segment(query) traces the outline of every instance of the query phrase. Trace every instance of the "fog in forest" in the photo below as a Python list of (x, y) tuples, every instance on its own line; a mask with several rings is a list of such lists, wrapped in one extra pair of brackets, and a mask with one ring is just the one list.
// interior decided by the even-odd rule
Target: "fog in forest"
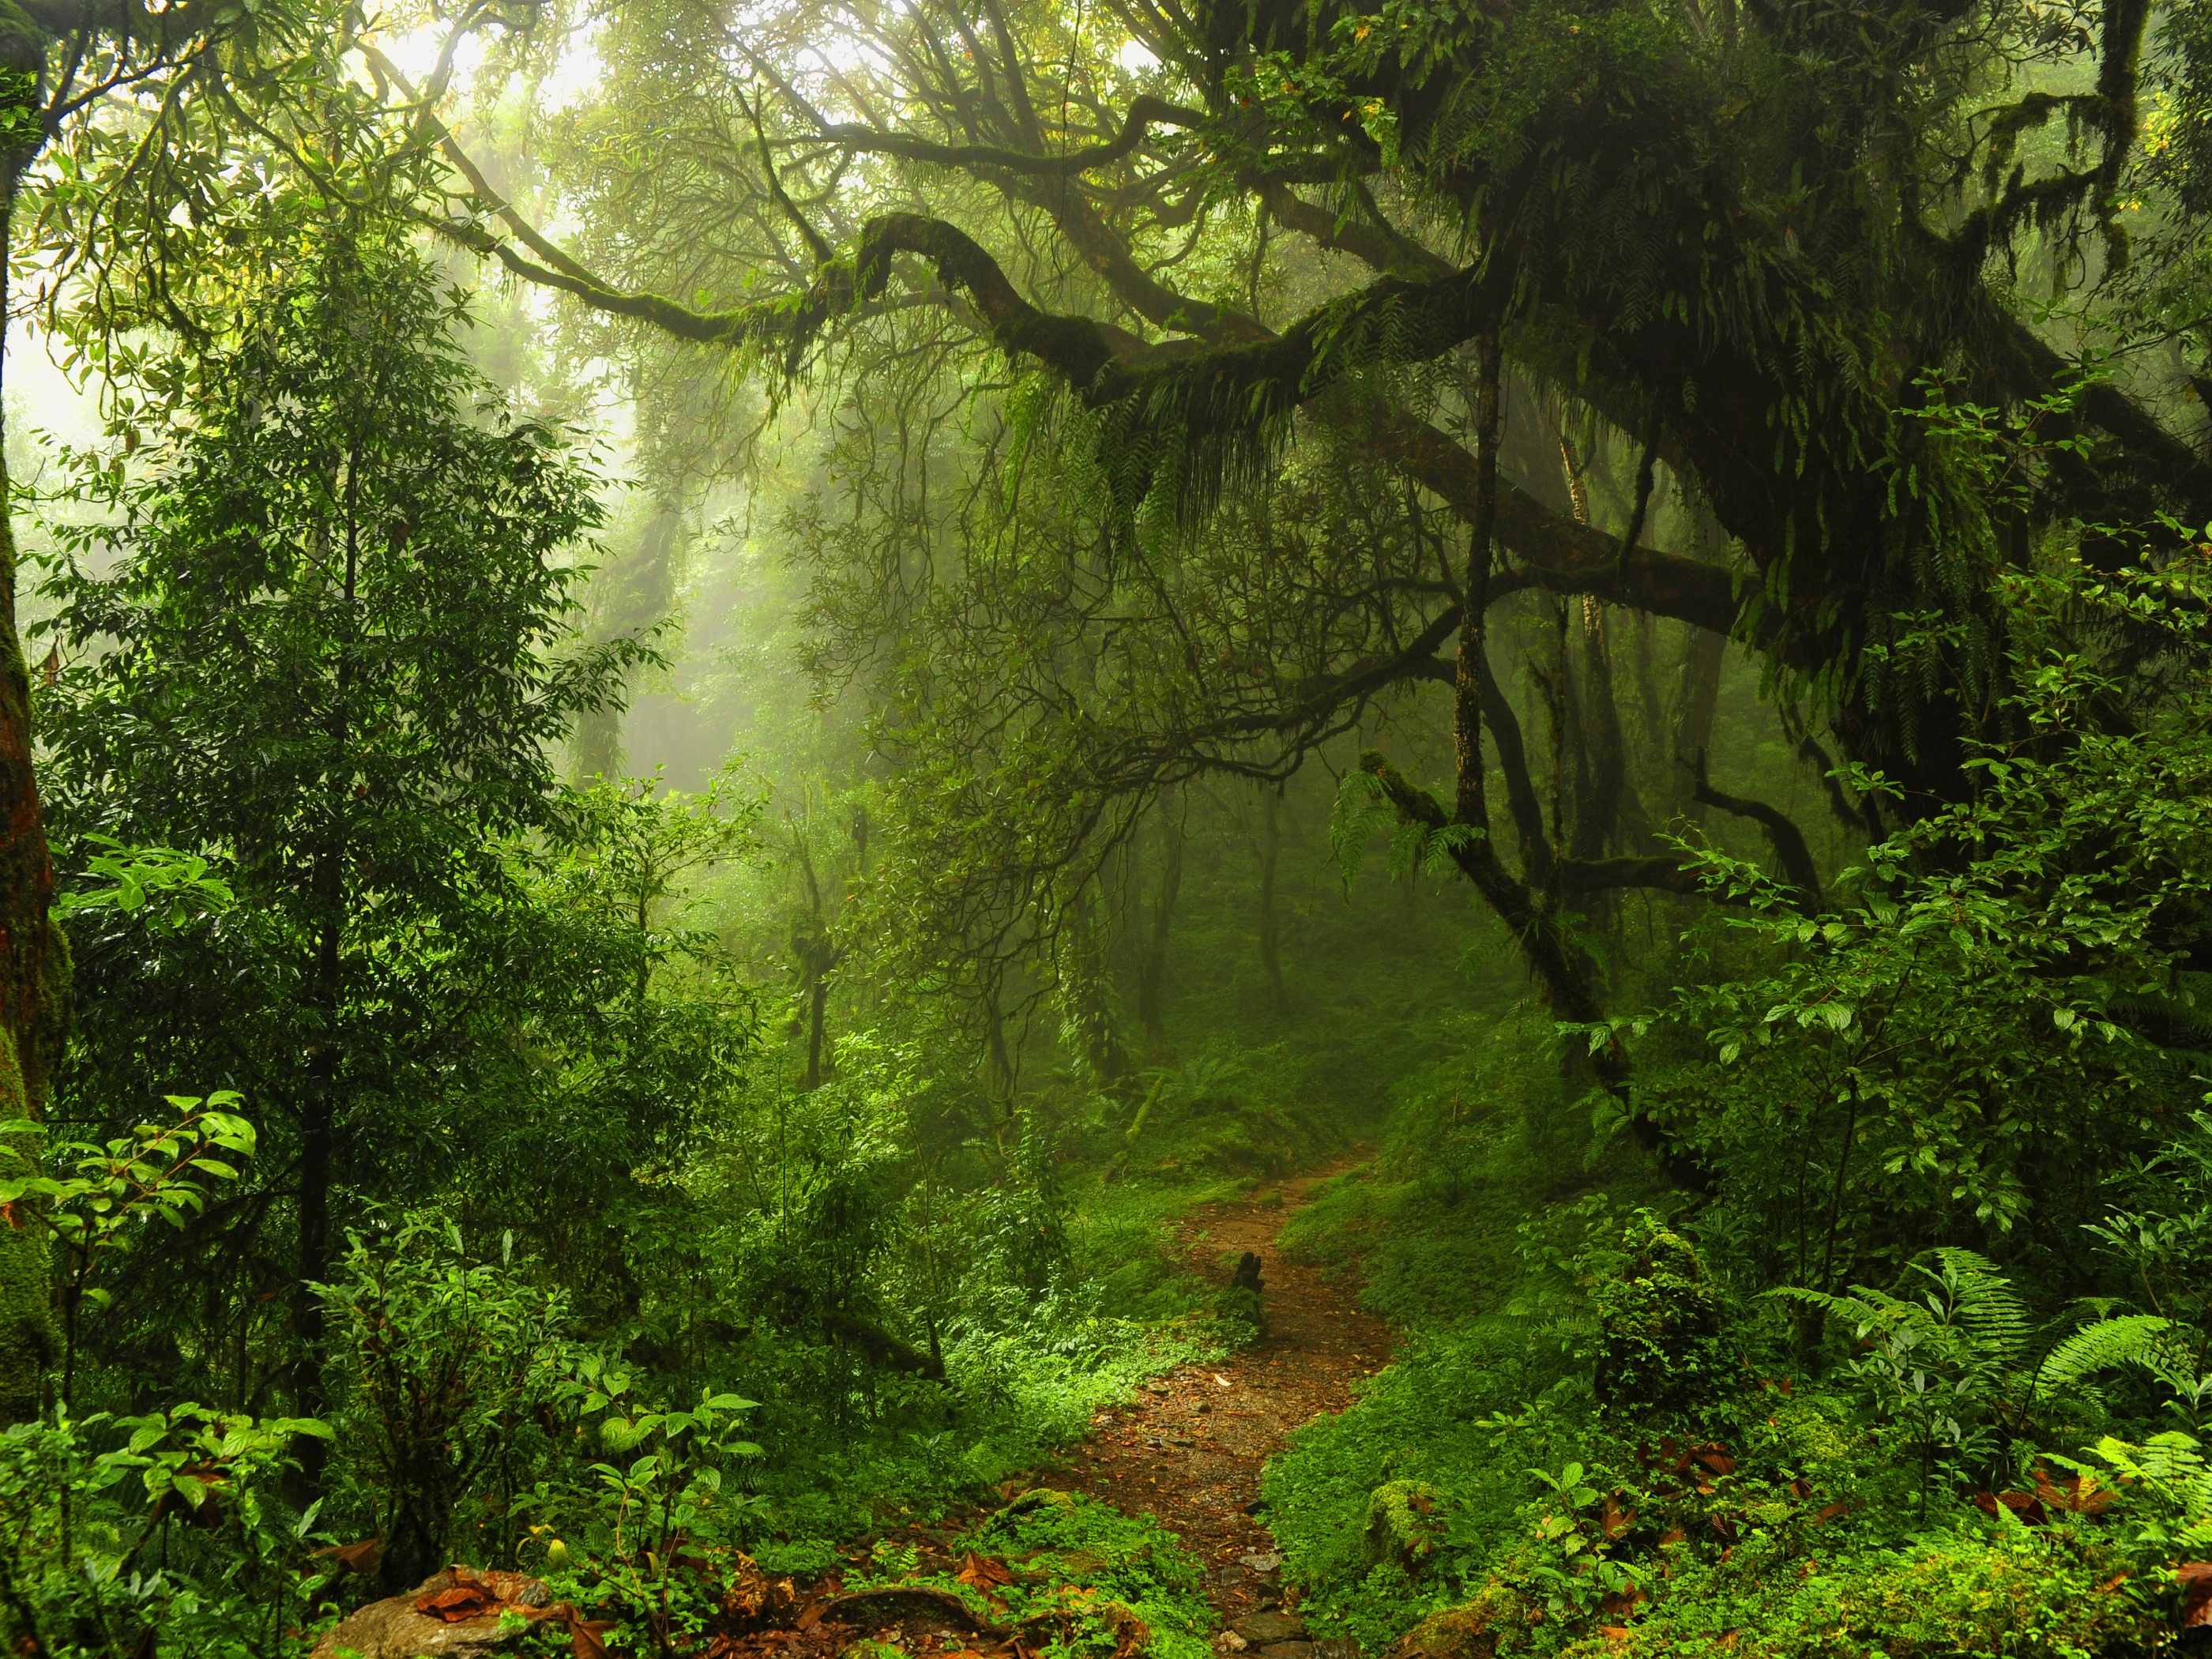
[(2121, 1659), (2198, 1650), (2212, 1612), (2212, 8), (2193, 0), (0, 0), (0, 1643), (21, 1659)]

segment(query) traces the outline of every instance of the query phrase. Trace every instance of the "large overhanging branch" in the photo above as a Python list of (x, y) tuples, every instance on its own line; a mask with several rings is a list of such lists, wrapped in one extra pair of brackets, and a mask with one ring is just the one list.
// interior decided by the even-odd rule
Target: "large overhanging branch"
[(903, 161), (963, 171), (996, 171), (1039, 177), (1070, 177), (1121, 160), (1134, 151), (1154, 125), (1197, 128), (1206, 118), (1200, 113), (1148, 94), (1132, 102), (1121, 131), (1109, 141), (1061, 154), (1033, 153), (988, 145), (939, 143), (916, 137), (858, 124), (822, 122), (816, 133), (821, 140), (852, 153), (889, 155)]
[[(1050, 367), (1094, 405), (1139, 395), (1148, 374), (1158, 386), (1203, 359), (1173, 359), (1149, 371), (1144, 343), (1110, 324), (1045, 312), (1024, 301), (994, 259), (956, 226), (913, 215), (887, 216), (867, 227), (860, 258), (869, 282), (856, 282), (853, 262), (830, 260), (804, 293), (729, 312), (699, 311), (654, 294), (622, 291), (599, 281), (550, 243), (491, 191), (451, 135), (441, 135), (449, 158), (537, 259), (472, 221), (438, 220), (440, 232), (531, 282), (570, 294), (596, 309), (641, 321), (679, 338), (714, 346), (809, 339), (838, 315), (889, 285), (891, 254), (903, 250), (931, 260), (944, 287), (962, 295), (999, 345)], [(1624, 560), (1611, 537), (1555, 515), (1526, 492), (1507, 484), (1499, 494), (1498, 537), (1522, 562), (1494, 580), (1493, 599), (1532, 586), (1588, 594), (1723, 633), (1732, 629), (1741, 603), (1735, 575), (1718, 567), (1640, 547)], [(1315, 418), (1370, 439), (1390, 461), (1458, 511), (1473, 510), (1473, 459), (1444, 433), (1361, 389), (1345, 386), (1306, 403)], [(1248, 380), (1266, 371), (1274, 351), (1275, 386), (1297, 385), (1291, 367), (1312, 362), (1311, 335), (1334, 310), (1326, 307), (1285, 337), (1221, 354)], [(1371, 306), (1387, 306), (1393, 289), (1432, 287), (1388, 277), (1368, 292)], [(1217, 373), (1214, 398), (1237, 377)]]
[[(1349, 319), (1342, 301), (1319, 309), (1281, 337), (1227, 313), (1205, 331), (1243, 339), (1211, 370), (1212, 384), (1192, 401), (1188, 388), (1206, 378), (1205, 354), (1148, 345), (1127, 331), (1097, 319), (1057, 315), (1030, 306), (980, 245), (945, 222), (899, 214), (872, 222), (855, 261), (823, 261), (807, 291), (732, 312), (700, 311), (652, 293), (625, 292), (601, 281), (544, 237), (492, 188), (453, 136), (425, 105), (422, 119), (477, 199), (491, 210), (527, 253), (472, 221), (435, 221), (434, 228), (525, 279), (697, 343), (740, 346), (782, 339), (794, 363), (805, 345), (833, 319), (878, 295), (890, 278), (890, 256), (906, 251), (930, 260), (945, 289), (970, 304), (980, 323), (1003, 348), (1054, 370), (1095, 407), (1127, 399), (1149, 402), (1181, 380), (1187, 406), (1297, 404), (1340, 429), (1354, 422), (1394, 465), (1463, 515), (1474, 510), (1474, 464), (1462, 445), (1371, 392), (1366, 395), (1325, 377), (1321, 398), (1310, 383), (1318, 336), (1341, 341)], [(1498, 595), (1532, 585), (1589, 594), (1725, 633), (1734, 627), (1741, 602), (1734, 577), (1717, 568), (1644, 548), (1624, 559), (1607, 537), (1558, 517), (1525, 492), (1508, 485), (1498, 503), (1498, 542), (1519, 556), (1522, 568), (1503, 574)], [(1408, 296), (1425, 295), (1443, 324), (1435, 349), (1449, 349), (1480, 316), (1468, 314), (1472, 275), (1431, 256), (1399, 267), (1355, 299), (1373, 320)], [(1138, 271), (1111, 235), (1071, 235), (1079, 253), (1150, 321), (1191, 325), (1190, 304)], [(916, 141), (891, 153), (966, 168), (999, 166), (999, 151), (979, 146), (933, 146)], [(1148, 121), (1187, 118), (1194, 112), (1142, 98), (1132, 108), (1116, 143), (1133, 145)], [(1069, 218), (1096, 220), (1063, 191), (1044, 204), (1070, 233), (1103, 225), (1068, 225)], [(823, 134), (856, 145), (896, 136), (820, 123)], [(405, 76), (372, 46), (367, 57), (412, 100)], [(1287, 214), (1307, 205), (1279, 187)]]

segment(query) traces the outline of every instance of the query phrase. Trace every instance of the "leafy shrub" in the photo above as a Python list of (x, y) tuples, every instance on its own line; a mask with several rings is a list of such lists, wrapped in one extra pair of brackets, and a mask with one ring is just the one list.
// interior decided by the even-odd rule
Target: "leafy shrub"
[(497, 1265), (472, 1259), (455, 1224), (435, 1211), (402, 1213), (385, 1232), (356, 1234), (325, 1300), (345, 1384), (341, 1442), (354, 1492), (372, 1530), (384, 1540), (381, 1578), (388, 1592), (410, 1586), (447, 1562), (464, 1504), (477, 1499), (495, 1522), (504, 1519), (509, 1496), (538, 1472), (552, 1447), (543, 1420), (568, 1370), (565, 1298), (560, 1291), (530, 1286), (504, 1259)]

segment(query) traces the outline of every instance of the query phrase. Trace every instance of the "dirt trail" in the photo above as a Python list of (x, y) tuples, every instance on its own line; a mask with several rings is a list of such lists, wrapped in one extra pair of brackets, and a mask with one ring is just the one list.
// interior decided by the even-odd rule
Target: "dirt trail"
[(1244, 1203), (1203, 1207), (1185, 1221), (1180, 1241), (1193, 1270), (1216, 1285), (1227, 1285), (1243, 1251), (1260, 1255), (1267, 1334), (1259, 1343), (1216, 1368), (1187, 1367), (1152, 1384), (1135, 1406), (1103, 1413), (1066, 1471), (1044, 1477), (1042, 1483), (1086, 1493), (1132, 1511), (1149, 1510), (1208, 1567), (1208, 1593), (1224, 1627), (1224, 1648), (1250, 1645), (1269, 1659), (1336, 1659), (1331, 1653), (1313, 1656), (1294, 1613), (1280, 1608), (1279, 1557), (1271, 1534), (1253, 1515), (1262, 1468), (1292, 1429), (1352, 1403), (1352, 1385), (1380, 1367), (1389, 1352), (1387, 1328), (1356, 1305), (1353, 1289), (1282, 1257), (1275, 1244), (1283, 1225), (1319, 1182), (1361, 1160), (1354, 1157), (1262, 1191)]

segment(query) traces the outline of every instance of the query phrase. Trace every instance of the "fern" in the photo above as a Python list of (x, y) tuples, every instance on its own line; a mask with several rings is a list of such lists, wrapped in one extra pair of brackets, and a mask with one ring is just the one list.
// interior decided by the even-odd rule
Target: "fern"
[(2090, 1376), (2128, 1364), (2149, 1364), (2157, 1359), (2167, 1334), (2173, 1328), (2172, 1321), (2156, 1316), (2128, 1315), (2096, 1321), (2075, 1332), (2055, 1346), (2037, 1368), (2036, 1379), (2039, 1390), (2056, 1390), (2076, 1386)]
[(1355, 769), (1342, 778), (1332, 809), (1328, 836), (1331, 848), (1347, 889), (1357, 878), (1364, 859), (1366, 847), (1376, 830), (1395, 823), (1396, 817), (1380, 780), (1363, 769)]
[(2025, 1350), (2030, 1330), (2028, 1312), (2014, 1291), (2008, 1279), (1986, 1258), (1962, 1248), (1937, 1249), (1938, 1270), (1919, 1269), (1941, 1284), (1952, 1321), (1969, 1333), (1982, 1358), (2000, 1364), (2014, 1364)]

